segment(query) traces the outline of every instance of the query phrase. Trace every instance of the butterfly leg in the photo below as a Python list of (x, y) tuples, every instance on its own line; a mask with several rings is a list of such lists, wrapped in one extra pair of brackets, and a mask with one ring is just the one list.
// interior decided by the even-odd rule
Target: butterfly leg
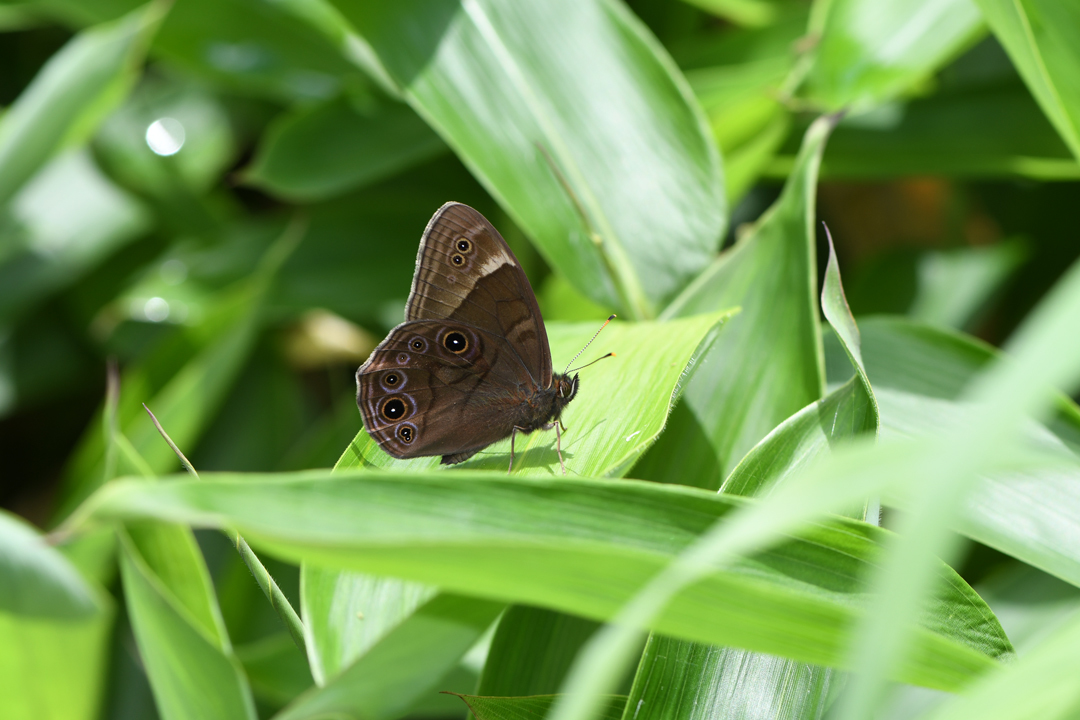
[(520, 430), (525, 432), (525, 428), (521, 428), (517, 426), (513, 426), (511, 434), (511, 451), (510, 464), (508, 470), (508, 475), (512, 472), (514, 462), (515, 454), (515, 448), (514, 450), (516, 433)]
[(567, 475), (565, 465), (561, 451), (561, 434), (560, 427), (562, 423), (560, 421), (555, 423), (555, 427), (557, 438), (557, 452), (559, 457), (561, 469), (564, 476)]

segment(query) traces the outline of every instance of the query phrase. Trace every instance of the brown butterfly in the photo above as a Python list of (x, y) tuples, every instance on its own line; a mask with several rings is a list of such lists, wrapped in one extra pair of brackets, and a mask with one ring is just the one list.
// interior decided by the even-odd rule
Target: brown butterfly
[(476, 209), (451, 201), (435, 212), (422, 237), (404, 323), (396, 326), (357, 371), (357, 401), (367, 433), (391, 456), (402, 458), (442, 455), (441, 464), (459, 464), (496, 441), (511, 436), (511, 470), (515, 435), (555, 427), (560, 465), (566, 473), (561, 450), (561, 413), (579, 391), (579, 376), (553, 373), (547, 334), (535, 296), (521, 266), (497, 230)]

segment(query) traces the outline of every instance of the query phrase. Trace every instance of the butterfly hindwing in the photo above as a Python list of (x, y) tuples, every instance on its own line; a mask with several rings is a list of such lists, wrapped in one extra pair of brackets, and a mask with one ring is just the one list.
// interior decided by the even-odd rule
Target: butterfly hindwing
[(525, 400), (518, 381), (521, 371), (518, 358), (504, 338), (465, 324), (446, 320), (422, 320), (403, 323), (396, 327), (357, 372), (357, 399), (368, 433), (391, 455), (402, 458), (436, 455), (453, 455), (469, 450), (477, 450), (509, 435), (515, 425), (524, 422)]

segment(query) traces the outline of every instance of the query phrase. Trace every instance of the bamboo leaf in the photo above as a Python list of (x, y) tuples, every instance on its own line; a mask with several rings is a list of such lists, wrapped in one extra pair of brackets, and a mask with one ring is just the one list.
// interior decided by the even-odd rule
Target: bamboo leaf
[[(254, 545), (284, 558), (409, 579), (503, 601), (537, 604), (598, 619), (610, 617), (636, 589), (719, 519), (747, 502), (684, 487), (625, 481), (507, 477), (502, 473), (461, 472), (414, 474), (369, 471), (331, 474), (324, 471), (266, 478), (205, 474), (206, 481), (114, 482), (98, 494), (78, 521), (153, 517), (198, 525), (235, 527)], [(858, 616), (859, 578), (876, 556), (876, 543), (885, 531), (854, 521), (837, 519), (810, 528), (799, 538), (724, 569), (714, 569), (680, 595), (651, 625), (658, 631), (698, 641), (739, 646), (822, 664), (839, 663), (848, 625)], [(928, 608), (917, 651), (897, 673), (901, 680), (938, 687), (954, 687), (994, 663), (990, 658), (1010, 652), (1008, 642), (981, 600), (947, 567), (938, 565), (943, 591)]]
[(64, 556), (49, 546), (31, 526), (20, 518), (5, 511), (0, 511), (0, 612), (20, 616), (60, 619), (84, 619), (98, 613), (100, 609), (92, 591), (83, 578)]
[[(813, 218), (817, 170), (833, 120), (821, 118), (807, 132), (796, 170), (791, 175), (781, 196), (741, 241), (724, 253), (664, 311), (666, 317), (680, 317), (737, 305), (743, 309), (699, 363), (700, 367), (689, 383), (682, 409), (675, 417), (672, 429), (634, 471), (637, 475), (659, 480), (671, 473), (671, 481), (686, 483), (685, 476), (707, 488), (717, 488), (739, 460), (780, 422), (824, 394), (824, 374), (815, 287), (817, 278)], [(677, 467), (666, 461), (672, 456), (682, 459)]]
[(992, 30), (1004, 47), (1040, 106), (1076, 158), (1080, 161), (1080, 83), (1076, 80), (1080, 75), (1080, 6), (1073, 2), (1058, 2), (1053, 0), (976, 0)]
[[(557, 696), (550, 695), (507, 696), (458, 695), (478, 720), (544, 720)], [(613, 695), (607, 697), (601, 711), (597, 716), (598, 720), (618, 720), (622, 717), (627, 701), (627, 696)]]
[[(148, 564), (140, 551), (140, 544), (158, 555), (158, 567), (167, 571), (201, 565), (201, 556), (195, 558), (196, 549), (144, 536), (139, 543), (121, 529), (121, 568), (128, 611), (159, 712), (163, 718), (177, 719), (190, 718), (258, 718), (249, 687), (239, 662), (232, 653), (227, 637), (217, 632), (218, 622), (208, 626), (205, 617), (200, 617), (202, 610), (217, 603), (203, 594), (195, 603), (192, 595), (201, 594), (170, 571), (164, 579)], [(205, 575), (205, 566), (197, 574)]]
[(424, 691), (429, 691), (479, 638), (503, 610), (503, 604), (448, 594), (440, 594), (418, 608), (409, 617), (388, 633), (362, 657), (323, 686), (307, 693), (276, 716), (277, 720), (363, 715), (374, 720), (401, 717)]
[(820, 32), (820, 40), (806, 86), (806, 95), (830, 112), (847, 107), (863, 108), (897, 96), (928, 77), (973, 42), (984, 30), (978, 7), (970, 0), (837, 0), (825, 6), (825, 16), (820, 28), (810, 28)]
[[(578, 397), (567, 407), (562, 416), (567, 429), (561, 441), (568, 474), (614, 476), (624, 474), (663, 430), (671, 405), (681, 391), (681, 384), (718, 333), (722, 336), (734, 310), (668, 322), (624, 323), (615, 321), (597, 338), (598, 351), (615, 353), (615, 357), (596, 364), (583, 373)], [(516, 438), (514, 473), (550, 475), (561, 472), (553, 431), (532, 433)], [(362, 430), (338, 462), (338, 468), (375, 467), (413, 470), (438, 467), (439, 457), (396, 460), (389, 456)], [(590, 339), (598, 327), (595, 323), (551, 323), (547, 327), (555, 365), (574, 356)], [(460, 467), (505, 470), (509, 467), (510, 438), (490, 446)]]
[(62, 51), (53, 57), (0, 120), (0, 204), (4, 203), (63, 145), (77, 143), (85, 139), (108, 113), (120, 103), (133, 83), (147, 45), (168, 7), (162, 2), (153, 2), (115, 22), (86, 30), (68, 43)]
[(337, 99), (282, 116), (264, 135), (255, 158), (243, 175), (245, 181), (281, 197), (302, 201), (320, 200), (373, 183), (445, 152), (445, 145), (409, 107), (397, 104), (371, 109), (362, 114), (346, 97)]
[(647, 319), (708, 263), (717, 248), (726, 217), (719, 157), (687, 86), (655, 40), (621, 4), (599, 0), (535, 4), (482, 0), (453, 4), (422, 0), (383, 7), (347, 0), (334, 3), (365, 44), (380, 71), (449, 144), (538, 247), (545, 259), (585, 295), (634, 319)]

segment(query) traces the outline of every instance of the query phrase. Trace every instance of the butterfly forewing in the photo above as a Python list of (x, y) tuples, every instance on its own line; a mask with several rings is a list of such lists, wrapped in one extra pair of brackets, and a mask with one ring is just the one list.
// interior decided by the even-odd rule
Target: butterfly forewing
[(540, 387), (549, 387), (552, 381), (551, 356), (545, 329), (533, 292), (519, 263), (497, 230), (478, 211), (459, 203), (446, 203), (429, 222), (421, 242), (412, 289), (406, 308), (406, 320), (447, 318), (459, 321), (506, 338), (528, 372), (528, 379)]

